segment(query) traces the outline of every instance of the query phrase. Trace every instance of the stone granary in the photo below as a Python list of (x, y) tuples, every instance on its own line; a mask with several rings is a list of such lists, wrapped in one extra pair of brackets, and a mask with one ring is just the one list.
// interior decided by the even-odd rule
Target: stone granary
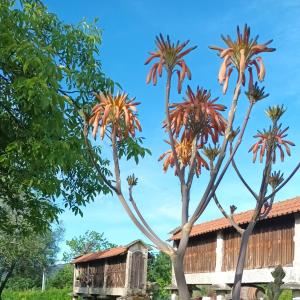
[(108, 298), (108, 299), (121, 297), (125, 299), (135, 295), (146, 295), (148, 248), (144, 242), (137, 240), (127, 245), (93, 253), (85, 254), (75, 258), (72, 262), (74, 266), (73, 299), (76, 299), (80, 296), (87, 299), (99, 299)]
[[(294, 287), (294, 299), (300, 299), (296, 296), (298, 287), (300, 289), (300, 196), (293, 199), (275, 203), (267, 218), (258, 222), (250, 239), (248, 246), (247, 255), (243, 279), (244, 286), (251, 286), (261, 283), (267, 283), (273, 281), (271, 273), (277, 265), (281, 265), (286, 273), (284, 280), (286, 287)], [(234, 272), (238, 257), (241, 237), (225, 218), (215, 220), (196, 225), (192, 229), (188, 245), (184, 260), (184, 268), (187, 284), (192, 288), (197, 285), (210, 285), (215, 288), (220, 295), (219, 299), (225, 299), (226, 290), (230, 291), (229, 287), (233, 284), (234, 278)], [(234, 215), (234, 220), (242, 226), (248, 223), (252, 214), (252, 210)], [(175, 245), (180, 239), (180, 232), (172, 234)], [(173, 287), (177, 286), (173, 275)], [(246, 294), (243, 299), (248, 299)]]

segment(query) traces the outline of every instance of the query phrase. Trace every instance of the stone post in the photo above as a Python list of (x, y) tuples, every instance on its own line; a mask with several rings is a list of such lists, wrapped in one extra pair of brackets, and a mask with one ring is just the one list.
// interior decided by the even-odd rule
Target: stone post
[(300, 285), (300, 214), (295, 214), (295, 219), (294, 238), (294, 255), (293, 266), (295, 274), (295, 282), (299, 283)]
[[(223, 239), (223, 235), (221, 231), (217, 233), (216, 250), (216, 261), (215, 272), (218, 273), (222, 271), (223, 255), (223, 243), (224, 245)], [(223, 283), (222, 280), (222, 278), (218, 278), (221, 276), (217, 276), (217, 283)]]
[(147, 276), (148, 260), (148, 249), (144, 249), (146, 250), (143, 250), (143, 254), (144, 266), (144, 270), (143, 287), (144, 291), (146, 294), (147, 288)]
[(133, 252), (129, 251), (127, 253), (126, 264), (125, 279), (125, 283), (126, 295), (127, 293), (127, 292), (130, 286), (130, 279), (131, 269), (132, 253)]
[(217, 233), (216, 248), (216, 256), (215, 277), (215, 283), (213, 287), (216, 292), (217, 297), (215, 298), (218, 300), (224, 300), (227, 294), (229, 294), (231, 290), (226, 284), (226, 282), (224, 282), (224, 278), (223, 278), (221, 273), (222, 271), (223, 259), (224, 243), (222, 230)]

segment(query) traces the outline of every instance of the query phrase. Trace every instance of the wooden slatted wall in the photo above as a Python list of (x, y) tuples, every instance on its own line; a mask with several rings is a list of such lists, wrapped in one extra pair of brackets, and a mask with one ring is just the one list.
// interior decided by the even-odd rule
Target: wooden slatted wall
[(122, 255), (122, 256), (113, 257), (108, 259), (107, 262), (107, 266), (106, 275), (107, 277), (106, 282), (106, 286), (110, 288), (119, 287), (124, 287), (125, 285), (126, 262), (126, 255)]
[(104, 283), (104, 265), (105, 267), (104, 261), (97, 261), (90, 263), (89, 272), (89, 274), (91, 283), (91, 287), (96, 288), (102, 288)]
[[(284, 217), (263, 221), (257, 224), (249, 241), (245, 266), (245, 269), (250, 269), (268, 267), (273, 267), (279, 265), (287, 266), (292, 264), (294, 256), (294, 244), (293, 240), (294, 232), (294, 219), (292, 215), (287, 217)], [(233, 229), (224, 231), (224, 238), (223, 261), (222, 270), (225, 271), (234, 270), (236, 266), (237, 262), (241, 237)]]
[(144, 262), (143, 253), (138, 251), (132, 254), (132, 261), (130, 279), (130, 287), (133, 289), (141, 289), (143, 288), (144, 272)]
[(200, 237), (190, 238), (184, 259), (184, 269), (185, 273), (213, 272), (215, 270), (216, 260), (216, 233), (211, 234), (201, 235)]

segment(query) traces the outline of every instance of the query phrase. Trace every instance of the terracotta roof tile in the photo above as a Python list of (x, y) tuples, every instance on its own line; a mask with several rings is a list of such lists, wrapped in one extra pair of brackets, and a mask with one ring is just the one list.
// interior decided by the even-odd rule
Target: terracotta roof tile
[[(268, 219), (290, 214), (300, 212), (300, 196), (295, 198), (275, 203), (272, 208), (267, 218)], [(229, 222), (226, 218), (218, 219), (193, 226), (191, 231), (190, 236), (191, 237), (227, 228), (231, 227)], [(245, 224), (249, 222), (252, 216), (253, 210), (250, 210), (234, 215), (234, 220), (239, 224)], [(172, 236), (172, 240), (179, 240), (182, 233), (178, 232)]]
[(121, 255), (126, 253), (128, 249), (127, 247), (115, 247), (117, 248), (112, 248), (102, 251), (100, 251), (92, 253), (85, 254), (75, 258), (71, 263), (75, 264), (80, 263), (82, 263), (95, 260), (99, 260), (110, 257)]

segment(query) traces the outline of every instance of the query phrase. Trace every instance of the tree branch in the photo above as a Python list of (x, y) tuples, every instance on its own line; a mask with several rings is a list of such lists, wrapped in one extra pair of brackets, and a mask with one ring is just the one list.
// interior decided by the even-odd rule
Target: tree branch
[[(270, 202), (267, 207), (265, 211), (260, 215), (259, 219), (263, 219), (267, 217), (272, 208), (275, 197), (276, 194), (274, 194), (271, 198)], [(264, 200), (264, 203), (268, 203), (266, 201), (268, 200)]]
[(166, 91), (165, 100), (165, 104), (166, 124), (166, 128), (169, 136), (172, 153), (173, 153), (176, 170), (181, 184), (185, 184), (184, 174), (180, 168), (179, 162), (177, 154), (175, 147), (175, 143), (171, 127), (170, 117), (169, 110), (169, 103), (171, 84), (172, 72), (168, 70), (167, 75)]
[[(211, 194), (211, 189), (213, 188), (214, 184), (223, 161), (225, 157), (225, 154), (230, 135), (232, 131), (232, 127), (235, 116), (235, 113), (242, 83), (242, 79), (240, 78), (236, 85), (234, 94), (230, 110), (228, 114), (228, 120), (225, 132), (225, 134), (218, 160), (215, 167), (212, 175), (204, 193), (190, 220), (191, 224), (194, 224), (196, 220), (200, 217), (213, 195), (215, 190)], [(224, 168), (223, 171), (227, 171)]]
[(129, 189), (129, 199), (136, 213), (140, 219), (143, 224), (146, 228), (153, 236), (156, 240), (160, 242), (161, 245), (165, 245), (165, 249), (168, 250), (166, 249), (170, 250), (170, 246), (159, 238), (158, 236), (152, 229), (144, 218), (137, 206), (135, 201), (134, 200), (132, 193), (132, 186), (130, 186)]
[(214, 194), (213, 198), (215, 203), (223, 215), (238, 232), (242, 235), (244, 233), (244, 229), (239, 226), (235, 221), (232, 214), (230, 215), (229, 216), (221, 205), (217, 198), (216, 194)]
[(119, 163), (119, 159), (117, 151), (117, 142), (116, 130), (113, 126), (111, 136), (114, 167), (116, 185), (114, 190), (116, 193), (122, 205), (129, 216), (138, 229), (162, 251), (168, 254), (170, 254), (174, 252), (174, 250), (168, 245), (159, 239), (159, 237), (157, 240), (157, 236), (152, 234), (144, 225), (140, 223), (130, 208), (122, 192), (121, 187), (121, 177)]
[(300, 166), (300, 161), (296, 166), (295, 168), (287, 178), (287, 179), (282, 182), (272, 193), (265, 198), (265, 200), (267, 200), (271, 198), (272, 197), (288, 183), (296, 173), (299, 170)]
[(190, 166), (187, 182), (187, 187), (190, 188), (191, 188), (192, 183), (195, 172), (196, 166), (196, 162), (197, 146), (198, 134), (194, 139), (193, 143), (193, 147), (192, 152)]
[(112, 185), (111, 181), (109, 181), (103, 173), (100, 166), (98, 164), (95, 159), (95, 155), (91, 145), (88, 139), (88, 123), (86, 118), (84, 121), (84, 127), (83, 134), (87, 152), (93, 165), (101, 179), (102, 179), (109, 188), (116, 192), (118, 192), (117, 191), (116, 187)]
[(256, 200), (257, 202), (258, 200), (258, 196), (249, 185), (241, 174), (238, 168), (237, 167), (234, 159), (232, 159), (231, 163), (235, 171), (242, 182), (248, 190), (253, 196)]

